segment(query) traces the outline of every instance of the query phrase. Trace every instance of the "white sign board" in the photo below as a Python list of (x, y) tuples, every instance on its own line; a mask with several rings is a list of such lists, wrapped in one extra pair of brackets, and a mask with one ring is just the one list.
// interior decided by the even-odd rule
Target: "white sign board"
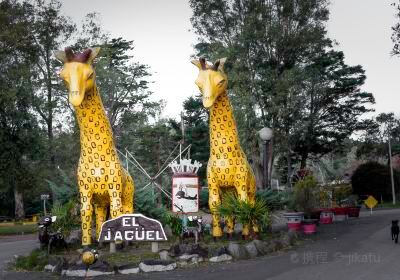
[(199, 208), (199, 189), (198, 185), (199, 185), (197, 175), (192, 177), (173, 177), (172, 196), (172, 209), (174, 213), (193, 213), (198, 212)]

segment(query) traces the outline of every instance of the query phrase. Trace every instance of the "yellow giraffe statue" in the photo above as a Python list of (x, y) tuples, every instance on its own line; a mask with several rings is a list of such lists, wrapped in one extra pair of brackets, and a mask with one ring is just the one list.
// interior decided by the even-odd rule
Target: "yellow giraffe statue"
[(68, 48), (63, 51), (55, 51), (55, 57), (65, 64), (59, 76), (64, 80), (69, 92), (69, 101), (74, 108), (80, 131), (81, 150), (77, 175), (81, 205), (82, 245), (86, 246), (91, 244), (92, 215), (94, 210), (96, 218), (96, 234), (98, 239), (102, 223), (107, 219), (108, 207), (111, 219), (126, 213), (133, 213), (133, 204), (134, 184), (132, 178), (122, 167), (115, 147), (111, 125), (108, 119), (98, 90), (95, 81), (95, 73), (92, 65), (93, 61), (99, 52), (100, 48), (88, 49), (81, 53), (74, 53)]
[[(234, 116), (231, 104), (227, 95), (227, 76), (224, 72), (223, 69), (226, 58), (218, 60), (212, 65), (208, 65), (204, 58), (197, 59), (191, 62), (199, 68), (199, 74), (195, 83), (199, 88), (202, 94), (203, 106), (210, 110), (210, 156), (207, 168), (207, 174), (209, 193), (209, 205), (213, 218), (213, 236), (218, 237), (222, 236), (222, 230), (220, 224), (220, 218), (216, 209), (221, 202), (222, 194), (231, 189), (235, 190), (238, 198), (244, 200), (254, 203), (256, 187), (254, 174), (240, 145)], [(231, 236), (234, 230), (234, 224), (231, 219), (227, 219), (226, 222), (228, 235)], [(249, 225), (243, 225), (242, 235), (245, 237), (249, 235)], [(253, 231), (258, 233), (258, 228), (254, 225)]]

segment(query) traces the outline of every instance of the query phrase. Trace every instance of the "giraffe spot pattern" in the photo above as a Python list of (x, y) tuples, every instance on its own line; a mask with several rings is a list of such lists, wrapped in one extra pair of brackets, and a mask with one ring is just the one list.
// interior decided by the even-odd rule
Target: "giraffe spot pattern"
[(81, 154), (77, 171), (78, 183), (81, 205), (80, 211), (82, 227), (82, 245), (90, 245), (92, 241), (91, 237), (92, 221), (93, 211), (95, 215), (96, 233), (98, 238), (102, 223), (107, 220), (107, 212), (113, 219), (124, 213), (133, 213), (133, 202), (134, 184), (132, 179), (122, 167), (115, 148), (111, 127), (107, 117), (99, 94), (96, 89), (85, 92), (85, 96), (82, 102), (75, 110), (80, 129)]
[[(220, 218), (216, 211), (217, 208), (223, 198), (221, 190), (226, 189), (233, 189), (239, 199), (248, 199), (253, 202), (255, 198), (255, 180), (254, 175), (243, 151), (240, 146), (237, 133), (236, 125), (229, 100), (225, 92), (216, 99), (211, 109), (210, 116), (210, 158), (207, 167), (207, 176), (209, 187), (209, 206), (213, 216), (213, 236), (222, 236), (222, 230), (219, 222)], [(226, 219), (227, 233), (232, 233), (234, 228), (234, 223), (232, 219)], [(245, 226), (242, 234), (248, 234), (248, 230)]]

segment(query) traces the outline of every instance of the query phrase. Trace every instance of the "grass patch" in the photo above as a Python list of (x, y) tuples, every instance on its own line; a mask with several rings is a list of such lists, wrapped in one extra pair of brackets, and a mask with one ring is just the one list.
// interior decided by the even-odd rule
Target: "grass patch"
[(19, 224), (17, 225), (10, 225), (4, 226), (0, 225), (0, 235), (9, 235), (24, 234), (33, 233), (37, 232), (37, 225), (35, 224)]
[(21, 271), (43, 271), (44, 267), (48, 262), (48, 258), (47, 253), (39, 249), (36, 249), (32, 251), (30, 255), (26, 256), (18, 256), (15, 262), (15, 269)]
[(135, 254), (131, 252), (116, 252), (118, 253), (108, 255), (101, 258), (113, 265), (138, 264), (142, 261), (150, 259), (159, 259), (159, 254), (157, 253), (145, 252), (139, 254)]
[[(383, 203), (379, 203), (377, 206), (377, 208), (400, 208), (400, 203), (396, 203), (394, 206), (392, 202), (385, 202)], [(368, 208), (367, 208), (368, 210), (370, 209)]]

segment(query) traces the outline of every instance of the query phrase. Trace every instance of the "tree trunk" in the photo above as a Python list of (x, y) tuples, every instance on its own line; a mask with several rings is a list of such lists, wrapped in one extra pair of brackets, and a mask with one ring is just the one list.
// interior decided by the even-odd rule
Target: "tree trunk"
[(268, 182), (268, 186), (271, 186), (272, 177), (273, 165), (274, 157), (273, 140), (274, 140), (273, 138), (269, 141), (268, 150)]
[(307, 163), (308, 153), (303, 153), (301, 159), (301, 164), (300, 169), (305, 169), (307, 165)]
[(256, 181), (256, 189), (259, 190), (263, 188), (263, 172), (262, 167), (260, 163), (260, 157), (257, 155), (253, 153), (251, 156), (251, 160), (252, 159), (250, 164), (252, 169), (253, 169)]
[(288, 145), (287, 158), (287, 187), (290, 188), (292, 187), (292, 179), (291, 181), (292, 177), (292, 173), (291, 158), (291, 153), (290, 148)]
[(15, 218), (16, 220), (20, 220), (24, 218), (25, 216), (24, 205), (23, 200), (23, 196), (22, 191), (21, 193), (15, 185), (14, 187), (14, 192), (15, 210)]

